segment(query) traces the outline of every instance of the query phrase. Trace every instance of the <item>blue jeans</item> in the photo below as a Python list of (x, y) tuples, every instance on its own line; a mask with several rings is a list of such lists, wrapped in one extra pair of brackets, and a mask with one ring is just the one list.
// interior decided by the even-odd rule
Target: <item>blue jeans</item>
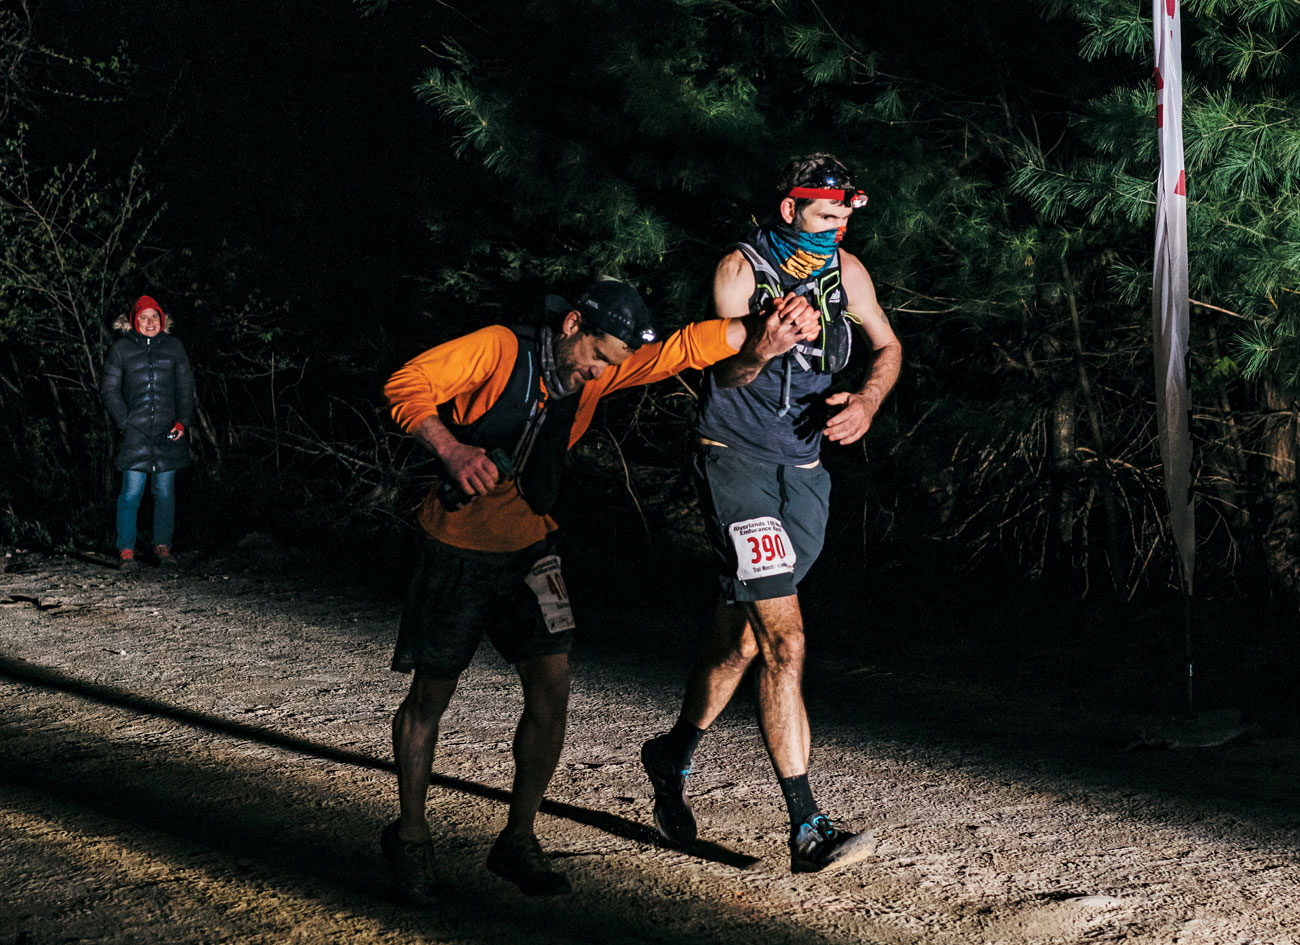
[(174, 526), (175, 501), (174, 486), (176, 471), (150, 473), (132, 470), (123, 471), (122, 487), (116, 505), (117, 550), (133, 549), (135, 544), (137, 514), (143, 495), (147, 478), (152, 480), (153, 510), (153, 540), (154, 544), (171, 545)]

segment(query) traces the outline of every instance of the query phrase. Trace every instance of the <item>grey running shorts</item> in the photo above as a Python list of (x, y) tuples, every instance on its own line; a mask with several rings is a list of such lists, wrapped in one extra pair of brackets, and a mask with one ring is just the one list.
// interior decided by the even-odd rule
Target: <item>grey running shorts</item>
[(718, 561), (720, 586), (727, 603), (772, 599), (796, 594), (797, 586), (817, 559), (823, 545), (829, 509), (830, 477), (822, 464), (812, 468), (759, 462), (730, 447), (699, 445), (693, 463), (711, 545)]
[(453, 680), (469, 665), (484, 634), (507, 662), (517, 664), (535, 657), (570, 652), (573, 638), (573, 618), (558, 560), (548, 540), (515, 552), (493, 553), (456, 548), (428, 538), (421, 551), (403, 609), (392, 665), (394, 671), (409, 672), (415, 668), (434, 679)]

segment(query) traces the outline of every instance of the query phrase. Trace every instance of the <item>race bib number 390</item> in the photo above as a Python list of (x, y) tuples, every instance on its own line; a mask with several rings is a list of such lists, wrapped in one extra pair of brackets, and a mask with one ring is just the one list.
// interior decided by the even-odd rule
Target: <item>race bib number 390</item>
[(525, 580), (537, 598), (549, 633), (558, 633), (574, 629), (576, 625), (573, 615), (569, 597), (561, 572), (560, 558), (554, 554), (538, 560)]
[(729, 533), (737, 556), (737, 578), (742, 581), (782, 574), (792, 573), (795, 569), (796, 556), (792, 545), (780, 520), (769, 517), (761, 517), (730, 524)]

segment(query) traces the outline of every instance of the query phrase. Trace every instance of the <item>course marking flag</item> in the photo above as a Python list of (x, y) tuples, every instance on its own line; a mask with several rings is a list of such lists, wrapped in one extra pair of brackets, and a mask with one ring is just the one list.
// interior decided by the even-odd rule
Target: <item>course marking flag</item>
[(1186, 595), (1192, 592), (1195, 535), (1191, 494), (1190, 399), (1187, 380), (1188, 334), (1188, 259), (1186, 209), (1186, 182), (1182, 130), (1181, 12), (1177, 0), (1153, 0), (1153, 23), (1160, 167), (1158, 175), (1153, 283), (1153, 318), (1158, 434), (1171, 526)]

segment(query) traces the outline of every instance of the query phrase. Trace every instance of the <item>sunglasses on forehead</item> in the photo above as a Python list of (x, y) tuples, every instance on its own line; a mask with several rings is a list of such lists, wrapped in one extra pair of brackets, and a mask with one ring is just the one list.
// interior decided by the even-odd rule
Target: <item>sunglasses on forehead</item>
[(803, 185), (791, 189), (788, 196), (805, 199), (828, 199), (842, 202), (851, 208), (856, 209), (866, 205), (869, 197), (862, 191), (857, 189), (847, 175), (827, 172), (818, 178)]

